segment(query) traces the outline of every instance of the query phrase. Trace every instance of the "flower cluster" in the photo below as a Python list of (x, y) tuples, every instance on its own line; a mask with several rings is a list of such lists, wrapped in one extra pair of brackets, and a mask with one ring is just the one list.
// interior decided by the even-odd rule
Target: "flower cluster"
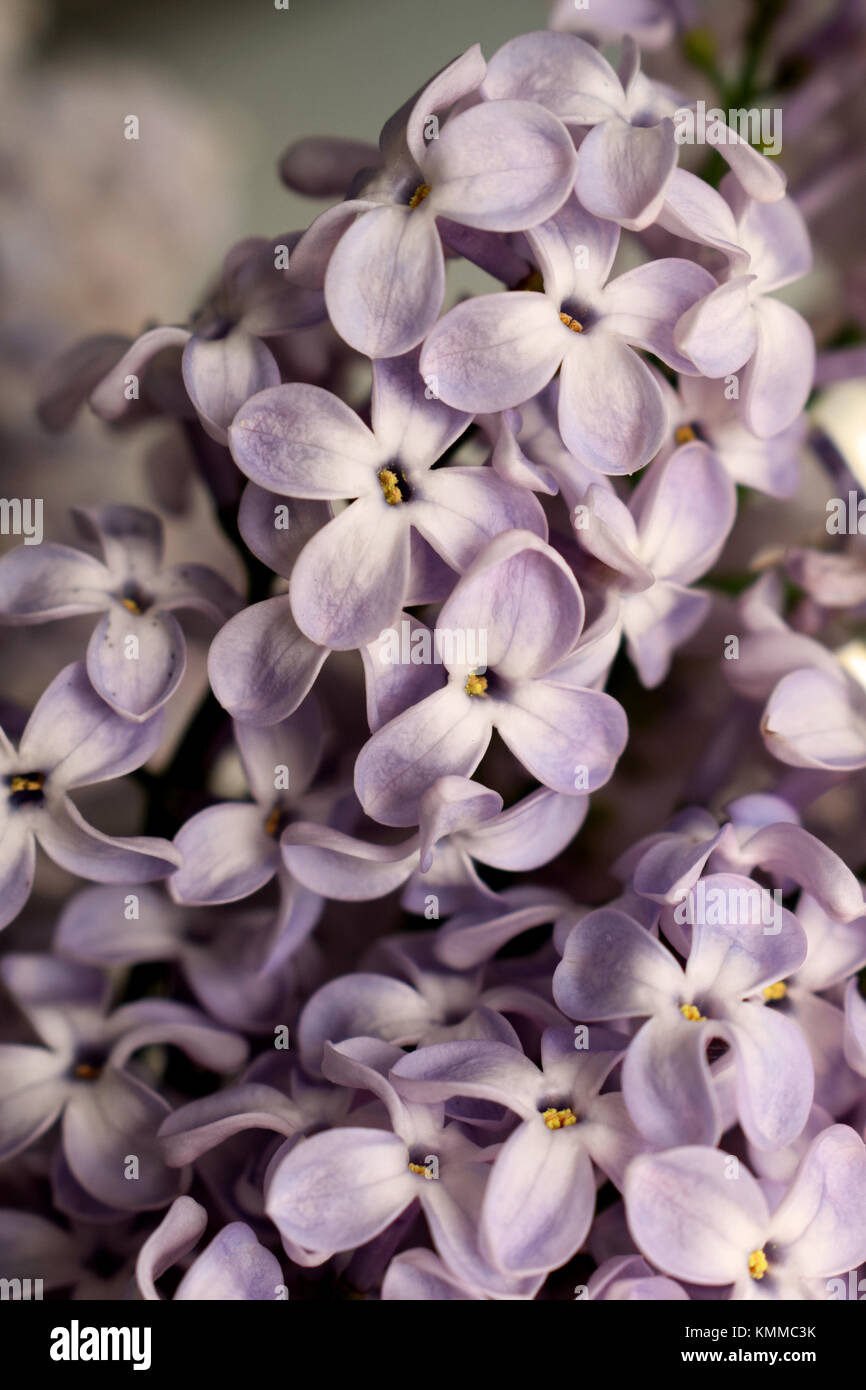
[[(161, 518), (140, 506), (107, 502), (74, 510), (81, 543), (20, 544), (0, 559), (0, 622), (27, 628), (92, 615), (79, 657), (51, 680), (30, 716), (4, 702), (0, 755), (0, 979), (16, 1010), (0, 1044), (0, 1275), (41, 1279), (62, 1297), (217, 1299), (823, 1299), (857, 1296), (866, 1240), (866, 922), (857, 834), (866, 770), (866, 651), (857, 634), (866, 606), (866, 562), (857, 531), (835, 542), (823, 506), (845, 465), (804, 413), (817, 374), (813, 330), (784, 291), (810, 272), (813, 240), (779, 165), (730, 125), (702, 164), (678, 140), (690, 99), (643, 71), (637, 39), (654, 51), (674, 41), (673, 6), (608, 2), (599, 28), (562, 0), (548, 29), (456, 57), (384, 124), (378, 143), (306, 138), (287, 149), (280, 174), (292, 190), (333, 201), (304, 231), (237, 244), (189, 323), (79, 343), (54, 369), (41, 418), (66, 424), (85, 400), (109, 427), (135, 429), (155, 415), (183, 436), (249, 579), (246, 594), (195, 558), (166, 565)], [(116, 779), (144, 834), (111, 834), (86, 819), (75, 795)], [(208, 687), (196, 714), (183, 704), (189, 632), (209, 624)], [(78, 883), (46, 889), (36, 847)], [(480, 292), (453, 300), (452, 266), (471, 267)]]

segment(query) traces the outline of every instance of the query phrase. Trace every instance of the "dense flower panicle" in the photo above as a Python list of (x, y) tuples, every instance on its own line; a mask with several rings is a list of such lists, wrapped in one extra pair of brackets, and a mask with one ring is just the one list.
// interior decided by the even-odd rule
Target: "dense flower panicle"
[[(27, 633), (40, 694), (28, 721), (3, 689), (0, 748), (0, 978), (15, 1007), (0, 1044), (0, 1153), (20, 1208), (0, 1213), (0, 1277), (20, 1278), (50, 1256), (52, 1289), (69, 1298), (487, 1300), (683, 1301), (844, 1298), (866, 1255), (866, 910), (861, 826), (866, 798), (866, 588), (861, 459), (833, 393), (866, 334), (862, 285), (843, 324), (825, 302), (828, 253), (815, 236), (824, 278), (812, 288), (814, 214), (845, 184), (828, 128), (829, 182), (791, 151), (793, 183), (731, 110), (697, 152), (679, 139), (700, 104), (679, 93), (719, 78), (709, 39), (669, 0), (608, 0), (585, 10), (561, 0), (546, 30), (513, 38), (487, 60), (476, 44), (428, 79), (371, 140), (306, 136), (284, 152), (279, 174), (291, 190), (333, 202), (298, 233), (241, 240), (186, 323), (87, 339), (54, 364), (39, 410), (49, 428), (65, 427), (86, 400), (105, 424), (133, 430), (155, 419), (187, 448), (220, 525), (237, 558), (232, 583), (211, 563), (163, 564), (164, 521), (130, 501), (75, 506), (84, 549), (35, 533), (0, 559), (0, 625)], [(456, 301), (448, 267), (461, 258), (496, 282)], [(56, 659), (41, 626), (62, 619), (77, 659)], [(832, 88), (839, 35), (811, 20)], [(746, 45), (742, 101), (762, 98), (757, 57)], [(823, 92), (789, 97), (798, 129)]]

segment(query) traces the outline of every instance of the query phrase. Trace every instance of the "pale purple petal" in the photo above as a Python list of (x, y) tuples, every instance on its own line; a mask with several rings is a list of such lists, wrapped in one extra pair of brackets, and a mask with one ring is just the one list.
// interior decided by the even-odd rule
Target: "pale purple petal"
[(730, 1161), (725, 1152), (703, 1147), (676, 1148), (665, 1154), (639, 1156), (633, 1161), (626, 1179), (625, 1198), (629, 1228), (639, 1248), (652, 1264), (677, 1278), (699, 1285), (727, 1285), (748, 1276), (748, 1255), (764, 1246), (770, 1219), (766, 1201), (754, 1177), (741, 1166), (735, 1182), (728, 1177)]
[(301, 382), (269, 388), (247, 401), (238, 412), (229, 431), (229, 444), (237, 466), (254, 482), (266, 490), (295, 497), (326, 500), (359, 497), (378, 488), (376, 469), (381, 466), (381, 451), (372, 434), (348, 405), (322, 388)]
[(292, 614), (290, 595), (282, 595), (253, 605), (237, 614), (220, 631), (211, 646), (208, 658), (208, 673), (215, 696), (236, 720), (258, 726), (277, 723), (297, 709), (310, 690), (328, 653), (327, 649), (311, 642), (299, 629)]
[(23, 545), (12, 550), (0, 560), (0, 623), (28, 625), (100, 610), (108, 603), (107, 592), (112, 582), (106, 567), (95, 558), (69, 547), (48, 542), (35, 547)]
[(410, 551), (408, 506), (389, 506), (383, 495), (361, 498), (345, 509), (309, 540), (295, 563), (291, 581), (292, 612), (299, 628), (311, 642), (330, 649), (347, 650), (375, 640), (397, 617), (405, 602), (409, 579)]
[(255, 892), (273, 877), (279, 860), (279, 850), (275, 839), (265, 829), (266, 814), (259, 806), (238, 802), (215, 805), (199, 812), (186, 822), (175, 838), (175, 844), (183, 857), (183, 865), (172, 878), (170, 887), (174, 901), (192, 904), (226, 903), (239, 900)]
[(325, 278), (325, 297), (332, 323), (342, 338), (358, 351), (372, 358), (396, 356), (415, 347), (433, 326), (441, 306), (445, 287), (445, 263), (433, 210), (424, 199), (414, 210), (408, 206), (384, 206), (365, 213), (343, 234), (331, 257)]
[(473, 412), (490, 412), (516, 406), (534, 397), (552, 377), (563, 356), (564, 347), (557, 310), (546, 296), (530, 292), (485, 295), (455, 306), (430, 330), (419, 358), (422, 375), (441, 398), (456, 408)]

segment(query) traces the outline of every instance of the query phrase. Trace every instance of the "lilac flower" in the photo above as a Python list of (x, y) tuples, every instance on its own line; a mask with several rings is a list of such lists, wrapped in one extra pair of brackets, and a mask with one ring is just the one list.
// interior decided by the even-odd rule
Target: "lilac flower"
[(834, 1125), (814, 1139), (789, 1190), (772, 1209), (753, 1175), (720, 1150), (698, 1147), (675, 1148), (664, 1154), (639, 1156), (628, 1169), (625, 1192), (629, 1226), (646, 1259), (673, 1277), (696, 1285), (729, 1286), (732, 1299), (817, 1299), (829, 1297), (828, 1278), (857, 1267), (866, 1258), (866, 1154), (860, 1137), (846, 1125)]
[(407, 352), (424, 339), (439, 313), (445, 289), (445, 265), (437, 220), (490, 232), (516, 232), (548, 218), (567, 197), (574, 179), (575, 152), (567, 131), (552, 114), (530, 101), (505, 101), (471, 106), (449, 117), (439, 129), (437, 114), (478, 88), (486, 68), (477, 44), (437, 75), (421, 92), (404, 121), (397, 116), (382, 131), (383, 166), (361, 189), (359, 195), (318, 218), (299, 246), (294, 274), (310, 281), (307, 267), (327, 265), (324, 287), (329, 316), (336, 330), (350, 345), (371, 358), (393, 357)]
[[(173, 1296), (174, 1300), (264, 1301), (288, 1297), (282, 1271), (276, 1257), (261, 1245), (250, 1228), (239, 1222), (226, 1225), (196, 1257), (184, 1274)], [(187, 1196), (179, 1196), (174, 1202), (160, 1224), (141, 1247), (136, 1263), (136, 1280), (142, 1299), (156, 1302), (161, 1298), (155, 1282), (172, 1266), (189, 1254), (204, 1232), (208, 1221), (206, 1209)]]
[(627, 506), (608, 490), (594, 484), (587, 491), (575, 535), (581, 545), (615, 573), (608, 587), (618, 594), (618, 623), (626, 639), (628, 653), (644, 685), (654, 687), (666, 676), (675, 648), (693, 636), (709, 612), (711, 596), (688, 587), (713, 565), (729, 534), (736, 515), (735, 489), (723, 467), (704, 444), (685, 444), (645, 474)]
[(552, 859), (572, 839), (586, 815), (588, 800), (539, 789), (504, 812), (500, 795), (466, 778), (448, 775), (437, 780), (420, 798), (418, 834), (399, 844), (372, 844), (323, 825), (299, 822), (287, 827), (281, 843), (284, 862), (295, 878), (313, 891), (338, 900), (360, 901), (377, 898), (408, 882), (405, 899), (409, 906), (435, 891), (441, 909), (448, 912), (475, 899), (478, 893), (489, 893), (473, 868), (472, 859), (497, 868), (518, 871), (536, 868)]
[(359, 1038), (326, 1051), (326, 1072), (336, 1081), (372, 1092), (387, 1108), (391, 1128), (381, 1129), (347, 1127), (318, 1134), (293, 1147), (273, 1168), (268, 1187), (267, 1210), (284, 1239), (305, 1248), (318, 1250), (322, 1261), (335, 1251), (354, 1249), (380, 1234), (407, 1208), (419, 1202), (440, 1256), (452, 1272), (471, 1286), (491, 1294), (532, 1296), (537, 1280), (508, 1278), (489, 1266), (478, 1246), (477, 1222), (487, 1174), (483, 1152), (463, 1136), (459, 1125), (443, 1123), (441, 1106), (415, 1105), (401, 1100), (388, 1079), (388, 1072), (403, 1055), (399, 1048), (370, 1039)]
[(233, 1071), (243, 1062), (247, 1048), (242, 1038), (214, 1026), (198, 1011), (173, 1001), (152, 999), (126, 1004), (107, 1014), (107, 985), (101, 972), (50, 957), (7, 954), (0, 965), (3, 982), (45, 1046), (0, 1045), (0, 1103), (4, 1158), (26, 1149), (62, 1118), (62, 1148), (75, 1182), (100, 1203), (122, 1210), (137, 1211), (164, 1206), (176, 1195), (180, 1181), (164, 1165), (156, 1138), (157, 1129), (170, 1108), (166, 1101), (129, 1069), (130, 1060), (140, 1049), (158, 1044), (175, 1044), (201, 1065), (217, 1071)]
[(477, 894), (475, 900), (444, 922), (439, 931), (436, 947), (437, 959), (456, 970), (467, 970), (491, 959), (503, 946), (534, 928), (567, 921), (571, 924), (575, 909), (572, 899), (556, 889), (522, 883), (496, 894)]
[(421, 352), (421, 372), (426, 380), (433, 381), (442, 400), (463, 411), (490, 412), (520, 405), (537, 394), (561, 367), (558, 406), (559, 427), (566, 446), (582, 465), (605, 474), (631, 473), (643, 467), (657, 452), (666, 431), (666, 413), (661, 387), (634, 348), (649, 350), (679, 372), (694, 373), (697, 369), (674, 345), (673, 330), (691, 304), (709, 295), (716, 285), (709, 273), (689, 260), (671, 259), (648, 262), (607, 283), (619, 241), (619, 227), (591, 215), (572, 197), (553, 218), (526, 233), (544, 278), (544, 295), (530, 291), (482, 296), (456, 306), (432, 329)]
[(229, 903), (247, 898), (277, 877), (281, 904), (273, 930), (273, 947), (281, 959), (311, 932), (321, 907), (319, 896), (297, 887), (281, 863), (280, 840), (292, 815), (301, 806), (316, 771), (321, 753), (322, 732), (318, 708), (309, 701), (288, 719), (267, 729), (235, 724), (234, 733), (253, 800), (217, 803), (192, 816), (176, 835), (175, 844), (184, 861), (181, 868), (171, 877), (169, 888), (174, 902), (190, 905)]
[(856, 638), (834, 653), (813, 638), (791, 629), (780, 614), (781, 588), (775, 576), (767, 575), (742, 596), (741, 609), (746, 629), (741, 639), (739, 661), (725, 663), (727, 679), (741, 695), (767, 701), (759, 724), (762, 737), (772, 756), (794, 767), (820, 769), (840, 773), (851, 772), (866, 766), (866, 693), (864, 689), (864, 649)]
[(371, 432), (341, 400), (314, 386), (290, 385), (257, 395), (242, 408), (231, 429), (231, 449), (240, 468), (260, 486), (292, 496), (337, 500), (347, 497), (358, 499), (307, 542), (292, 571), (291, 597), (293, 616), (308, 639), (323, 646), (345, 649), (373, 641), (405, 605), (410, 577), (411, 529), (416, 529), (449, 566), (459, 571), (467, 566), (491, 536), (513, 527), (529, 529), (544, 538), (547, 532), (540, 506), (530, 494), (504, 482), (490, 469), (450, 467), (433, 471), (432, 466), (465, 429), (470, 418), (427, 396), (414, 353), (402, 359), (375, 362)]
[[(262, 1239), (271, 1240), (274, 1230), (264, 1211), (264, 1185), (271, 1167), (307, 1134), (346, 1124), (353, 1092), (306, 1076), (290, 1053), (273, 1049), (260, 1054), (236, 1083), (183, 1105), (165, 1118), (158, 1135), (164, 1161), (174, 1169), (194, 1163), (224, 1218), (249, 1223)], [(322, 1263), (319, 1256), (283, 1241), (293, 1263), (305, 1267)], [(353, 1122), (365, 1122), (366, 1116), (361, 1110)]]
[(626, 741), (625, 717), (619, 704), (603, 693), (576, 687), (569, 678), (568, 657), (579, 641), (585, 609), (579, 588), (561, 557), (531, 533), (515, 530), (493, 540), (460, 579), (440, 614), (436, 629), (487, 633), (487, 674), (482, 677), (464, 663), (443, 661), (448, 677), (446, 685), (381, 728), (361, 750), (354, 770), (357, 796), (367, 813), (386, 825), (417, 824), (421, 797), (438, 778), (449, 774), (471, 776), (486, 751), (494, 728), (522, 764), (551, 790), (567, 794), (595, 789), (607, 780)]
[(829, 914), (846, 923), (863, 916), (863, 889), (840, 857), (801, 826), (796, 810), (783, 798), (765, 793), (737, 798), (725, 808), (730, 820), (720, 829), (714, 817), (697, 807), (679, 812), (668, 829), (643, 838), (620, 858), (616, 870), (629, 875), (635, 892), (669, 907), (681, 902), (694, 887), (708, 862), (713, 872), (750, 874), (757, 867), (767, 872), (788, 892), (793, 881), (814, 896)]
[(180, 864), (180, 854), (168, 841), (148, 836), (110, 837), (86, 823), (68, 793), (80, 787), (121, 776), (143, 764), (159, 747), (163, 728), (160, 716), (137, 724), (117, 716), (94, 692), (81, 662), (65, 667), (46, 689), (33, 711), (16, 750), (0, 728), (0, 880), (3, 902), (0, 911), (0, 925), (5, 926), (15, 918), (29, 898), (34, 879), (37, 842), (51, 859), (71, 872), (99, 882), (143, 882), (168, 876)]
[[(219, 444), (226, 444), (228, 427), (239, 406), (254, 393), (279, 383), (281, 378), (279, 362), (265, 340), (319, 322), (324, 316), (323, 300), (319, 291), (295, 284), (282, 262), (298, 240), (298, 233), (275, 239), (249, 238), (233, 247), (226, 256), (218, 281), (192, 319), (192, 327), (165, 326), (149, 329), (138, 338), (94, 387), (90, 395), (90, 405), (103, 420), (116, 421), (138, 406), (140, 383), (163, 353), (181, 350), (180, 371), (169, 379), (171, 413), (186, 414), (190, 404), (206, 432)], [(130, 376), (138, 383), (132, 396), (129, 389)]]
[(184, 636), (172, 610), (198, 609), (220, 625), (241, 607), (241, 598), (215, 571), (204, 565), (184, 563), (162, 569), (163, 528), (158, 516), (134, 507), (115, 505), (73, 510), (81, 533), (100, 544), (105, 562), (69, 546), (49, 543), (35, 548), (19, 546), (0, 561), (0, 621), (21, 626), (92, 612), (104, 613), (90, 640), (87, 651), (87, 672), (94, 689), (110, 707), (131, 720), (147, 720), (174, 693), (184, 673), (186, 658)]
[[(730, 398), (722, 381), (682, 374), (679, 378), (677, 393), (669, 391), (670, 448), (695, 439), (706, 444), (736, 483), (779, 498), (792, 496), (796, 492), (800, 474), (800, 447), (805, 431), (805, 420), (799, 417), (785, 429), (767, 439), (755, 435), (743, 421), (741, 401)], [(663, 445), (661, 456), (667, 451)]]
[(738, 1116), (746, 1135), (759, 1148), (777, 1148), (793, 1140), (804, 1126), (812, 1100), (814, 1081), (809, 1050), (796, 1025), (765, 1006), (765, 991), (794, 971), (806, 957), (806, 939), (802, 927), (786, 909), (778, 908), (771, 933), (750, 917), (759, 886), (737, 875), (713, 875), (705, 880), (705, 907), (693, 910), (692, 943), (685, 968), (646, 930), (620, 910), (606, 908), (591, 912), (575, 925), (566, 942), (564, 958), (554, 975), (554, 999), (569, 1017), (589, 1021), (649, 1017), (631, 1042), (623, 1066), (623, 1094), (632, 1118), (646, 1136), (660, 1146), (689, 1142), (716, 1143), (723, 1132), (706, 1056), (707, 1044), (716, 1037), (729, 1044), (736, 1067)]
[(436, 957), (436, 933), (412, 934), (390, 939), (378, 951), (383, 963), (407, 978), (364, 970), (329, 981), (313, 994), (300, 1013), (297, 1031), (298, 1051), (307, 1070), (314, 1075), (321, 1069), (324, 1043), (337, 1043), (359, 1036), (374, 1037), (396, 1045), (431, 1044), (465, 1038), (487, 1038), (519, 1047), (519, 1038), (500, 1010), (549, 1026), (562, 1020), (549, 998), (522, 984), (514, 984), (489, 969), (449, 970)]
[(541, 1273), (566, 1262), (584, 1242), (592, 1220), (595, 1200), (594, 1161), (620, 1184), (630, 1159), (646, 1145), (632, 1124), (620, 1094), (599, 1095), (605, 1079), (622, 1054), (626, 1042), (605, 1031), (592, 1051), (576, 1051), (574, 1034), (564, 1029), (547, 1029), (541, 1041), (542, 1065), (539, 1069), (516, 1048), (494, 1041), (455, 1041), (421, 1048), (397, 1062), (390, 1076), (399, 1093), (414, 1102), (437, 1103), (458, 1094), (493, 1101), (514, 1111), (521, 1121), (496, 1158), (484, 1198), (481, 1221), (482, 1250), (497, 1268), (507, 1274)]
[(806, 274), (811, 265), (811, 247), (805, 224), (796, 204), (789, 198), (770, 204), (750, 200), (734, 178), (728, 175), (721, 188), (732, 211), (730, 235), (747, 258), (731, 264), (726, 280), (684, 312), (674, 334), (675, 346), (693, 362), (704, 377), (725, 378), (745, 367), (741, 396), (744, 420), (755, 435), (765, 439), (787, 429), (800, 415), (812, 385), (815, 351), (811, 329), (797, 312), (769, 294)]
[[(580, 140), (575, 190), (582, 205), (595, 216), (610, 219), (633, 231), (645, 228), (657, 218), (677, 162), (677, 146), (672, 116), (680, 107), (670, 90), (654, 83), (640, 72), (640, 56), (632, 37), (623, 40), (618, 74), (596, 49), (575, 35), (540, 31), (509, 40), (491, 59), (481, 92), (487, 99), (526, 98), (538, 102), (556, 114)], [(727, 141), (718, 148), (753, 197), (771, 201), (782, 197), (785, 180), (778, 170), (734, 131), (726, 128)]]
[(200, 1005), (214, 1019), (228, 1028), (255, 1033), (271, 1032), (276, 1023), (281, 1023), (304, 978), (294, 955), (267, 963), (273, 948), (276, 909), (256, 906), (201, 909), (175, 904), (166, 892), (147, 887), (97, 887), (76, 892), (63, 909), (54, 940), (54, 950), (66, 958), (109, 969), (141, 962), (176, 962)]

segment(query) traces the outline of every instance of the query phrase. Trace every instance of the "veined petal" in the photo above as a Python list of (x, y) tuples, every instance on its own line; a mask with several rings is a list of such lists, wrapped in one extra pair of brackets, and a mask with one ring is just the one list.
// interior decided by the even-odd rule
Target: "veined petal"
[(317, 386), (300, 382), (271, 388), (252, 397), (239, 410), (229, 430), (229, 444), (236, 464), (251, 480), (270, 492), (311, 499), (342, 499), (362, 496), (377, 489), (376, 469), (381, 465), (381, 451), (374, 437), (351, 408), (339, 398)]

